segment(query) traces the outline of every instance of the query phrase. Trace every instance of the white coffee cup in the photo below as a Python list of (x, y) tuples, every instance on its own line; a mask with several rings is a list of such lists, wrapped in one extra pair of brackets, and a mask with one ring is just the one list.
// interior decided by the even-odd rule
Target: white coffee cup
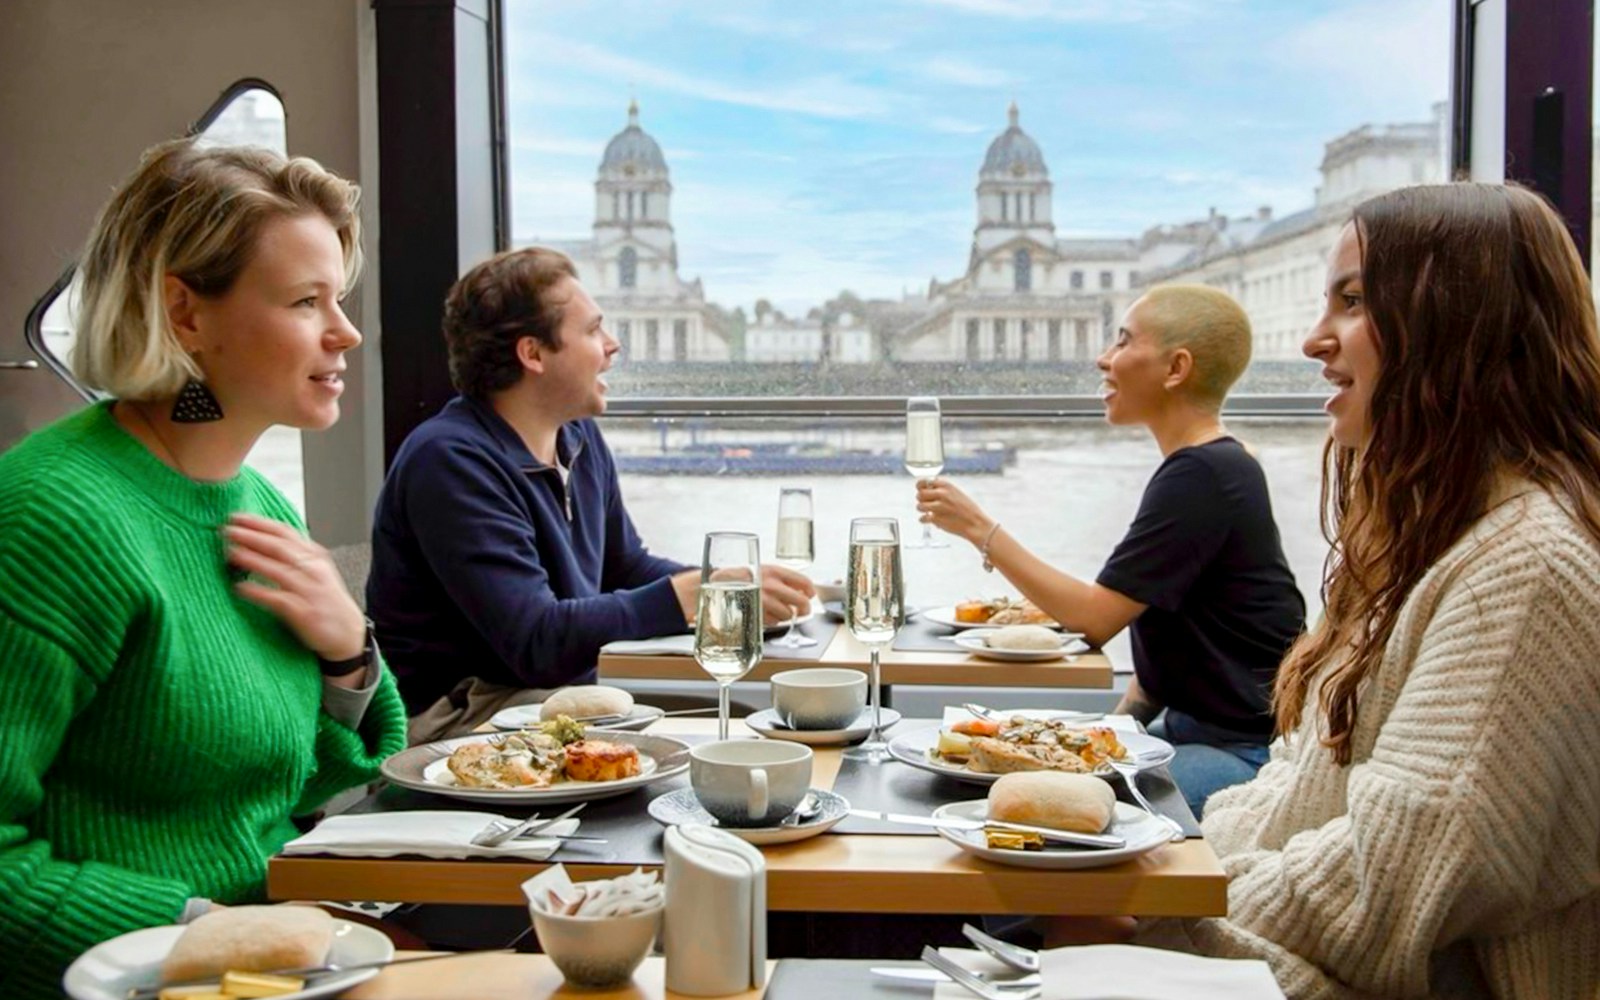
[(813, 754), (808, 746), (787, 742), (743, 739), (714, 742), (690, 747), (690, 781), (698, 801), (721, 825), (737, 827), (774, 826), (795, 810), (810, 788)]
[(861, 713), (867, 701), (867, 677), (862, 671), (840, 668), (808, 668), (775, 673), (770, 680), (774, 712), (785, 725), (797, 730), (840, 730), (848, 728)]

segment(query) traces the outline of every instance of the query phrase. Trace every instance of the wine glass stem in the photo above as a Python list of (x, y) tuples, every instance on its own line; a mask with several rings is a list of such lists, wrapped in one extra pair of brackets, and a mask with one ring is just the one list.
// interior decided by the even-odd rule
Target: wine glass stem
[(730, 684), (726, 682), (719, 682), (718, 689), (718, 740), (727, 740), (729, 736), (730, 697), (729, 693)]
[(880, 654), (878, 644), (874, 644), (870, 648), (872, 710), (872, 728), (867, 740), (868, 745), (881, 741), (880, 726), (881, 708)]
[(921, 540), (925, 545), (931, 543), (933, 539), (931, 532), (931, 525), (927, 522), (922, 522)]

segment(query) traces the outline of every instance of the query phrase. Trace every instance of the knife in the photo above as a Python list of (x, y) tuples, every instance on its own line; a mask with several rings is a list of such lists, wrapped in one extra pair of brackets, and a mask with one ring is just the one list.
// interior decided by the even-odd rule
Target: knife
[[(341, 965), (333, 964), (317, 966), (268, 970), (252, 974), (306, 979), (317, 978), (371, 969), (382, 969), (390, 966), (490, 954), (507, 954), (515, 951), (511, 947), (476, 951), (440, 953), (383, 960), (357, 964)], [(219, 974), (211, 976), (166, 982), (154, 987), (127, 990), (126, 1000), (156, 1000), (161, 992), (168, 989), (221, 983)]]
[(883, 822), (932, 827), (967, 832), (981, 831), (987, 828), (1018, 832), (1034, 833), (1049, 841), (1100, 849), (1110, 849), (1126, 847), (1126, 840), (1112, 835), (1081, 833), (992, 820), (972, 820), (949, 817), (940, 818), (857, 809), (852, 808), (848, 811), (854, 816)]

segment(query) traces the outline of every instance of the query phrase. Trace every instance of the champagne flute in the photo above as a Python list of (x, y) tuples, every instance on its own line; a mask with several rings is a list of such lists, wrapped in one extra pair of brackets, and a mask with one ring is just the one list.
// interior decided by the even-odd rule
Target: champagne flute
[(872, 726), (865, 743), (844, 753), (845, 758), (879, 764), (891, 759), (880, 731), (881, 704), (880, 649), (891, 642), (903, 621), (903, 584), (898, 523), (894, 518), (859, 518), (851, 521), (846, 596), (846, 624), (855, 638), (869, 647), (871, 667), (871, 696)]
[[(938, 397), (909, 397), (906, 408), (907, 426), (904, 464), (909, 474), (919, 479), (936, 477), (942, 473), (945, 463), (942, 435), (941, 407)], [(929, 524), (923, 521), (920, 541), (908, 542), (907, 548), (948, 548), (948, 542), (933, 535)]]
[(759, 543), (755, 534), (740, 532), (711, 532), (705, 536), (693, 653), (698, 664), (718, 682), (719, 739), (727, 740), (729, 724), (729, 689), (732, 683), (747, 674), (762, 658), (763, 635)]
[[(786, 568), (803, 570), (814, 561), (813, 499), (811, 488), (780, 488), (775, 561)], [(791, 650), (817, 645), (817, 640), (796, 630), (797, 611), (789, 617), (787, 632), (773, 644)]]

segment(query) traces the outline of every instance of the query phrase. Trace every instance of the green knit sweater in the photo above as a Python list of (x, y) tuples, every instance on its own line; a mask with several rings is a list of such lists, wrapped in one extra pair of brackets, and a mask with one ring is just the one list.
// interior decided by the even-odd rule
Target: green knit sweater
[(404, 746), (404, 711), (387, 674), (356, 731), (321, 711), (322, 681), (313, 656), (274, 616), (233, 594), (219, 529), (232, 512), (251, 512), (303, 527), (287, 500), (251, 468), (224, 484), (196, 483), (168, 468), (118, 425), (102, 403), (44, 428), (0, 457), (0, 956), (0, 997), (60, 996), (60, 975), (73, 958), (99, 941), (139, 928), (176, 922), (189, 896), (229, 903), (262, 899), (267, 858), (297, 833), (289, 817), (309, 813), (338, 791), (374, 778), (380, 760)]

